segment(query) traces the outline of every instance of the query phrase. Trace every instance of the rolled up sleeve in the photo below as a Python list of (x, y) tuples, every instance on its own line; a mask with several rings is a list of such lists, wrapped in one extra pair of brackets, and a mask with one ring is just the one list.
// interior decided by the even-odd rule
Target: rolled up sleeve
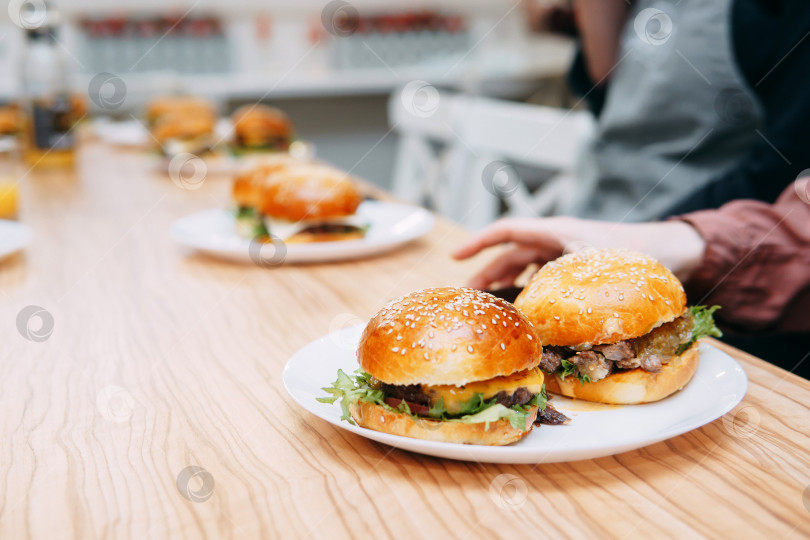
[(745, 200), (731, 202), (716, 210), (707, 210), (686, 214), (675, 218), (691, 224), (706, 241), (706, 249), (702, 261), (685, 285), (690, 304), (722, 305), (723, 309), (717, 313), (718, 320), (731, 330), (762, 332), (810, 332), (810, 205), (801, 199), (791, 184), (774, 204)]

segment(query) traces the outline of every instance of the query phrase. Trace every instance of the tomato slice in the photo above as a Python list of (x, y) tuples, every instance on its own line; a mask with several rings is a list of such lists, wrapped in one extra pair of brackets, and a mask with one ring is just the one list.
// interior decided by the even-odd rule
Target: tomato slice
[[(429, 416), (429, 407), (411, 402), (409, 401), (405, 401), (410, 409), (411, 413), (421, 416)], [(386, 397), (384, 399), (385, 403), (394, 408), (398, 407), (403, 400), (398, 398)]]

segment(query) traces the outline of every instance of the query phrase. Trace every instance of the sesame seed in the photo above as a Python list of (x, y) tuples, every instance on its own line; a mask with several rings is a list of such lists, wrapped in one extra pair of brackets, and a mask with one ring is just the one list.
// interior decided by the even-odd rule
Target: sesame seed
[(401, 348), (401, 352), (400, 350), (401, 355), (405, 355), (407, 349), (403, 348), (402, 350)]
[(477, 332), (476, 333), (480, 335), (481, 334), (483, 334), (483, 330), (479, 329), (475, 331)]
[(507, 323), (506, 321), (502, 321), (504, 327), (507, 327)]
[(401, 335), (398, 335), (396, 339), (397, 341), (401, 341), (403, 339)]
[(592, 308), (589, 307), (587, 310), (588, 314), (591, 314), (592, 312)]
[(429, 359), (429, 356), (427, 352), (425, 352), (424, 355), (424, 359), (427, 360)]
[(530, 334), (526, 334), (529, 340), (533, 340), (533, 338)]
[(504, 343), (500, 343), (500, 346), (502, 350), (505, 350), (505, 345)]
[(467, 349), (469, 353), (473, 353), (473, 348), (470, 344)]
[(549, 302), (551, 304), (553, 304), (557, 301), (554, 299), (550, 299)]
[(393, 347), (391, 351), (395, 353), (399, 351), (399, 348), (397, 347)]
[(453, 344), (451, 348), (451, 351), (456, 351), (457, 349), (457, 345), (455, 344)]

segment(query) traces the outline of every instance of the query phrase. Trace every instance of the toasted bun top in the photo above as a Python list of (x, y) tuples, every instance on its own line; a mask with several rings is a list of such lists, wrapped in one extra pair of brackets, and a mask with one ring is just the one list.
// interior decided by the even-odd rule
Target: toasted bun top
[(542, 346), (532, 325), (513, 305), (492, 295), (472, 289), (447, 287), (420, 290), (392, 301), (369, 322), (362, 335), (358, 350), (358, 361), (363, 369), (381, 381), (391, 384), (463, 385), (472, 382), (510, 374), (537, 366), (542, 354)]
[(264, 105), (255, 104), (242, 106), (234, 112), (231, 118), (236, 132), (243, 137), (274, 137), (289, 138), (292, 134), (292, 125), (287, 115), (278, 109)]
[(355, 213), (363, 198), (353, 181), (344, 173), (330, 167), (318, 165), (301, 165), (289, 167), (271, 175), (263, 187), (259, 208), (262, 213), (277, 219), (296, 221), (308, 219), (324, 219), (348, 216)]
[(235, 176), (232, 193), (234, 198), (239, 206), (258, 208), (261, 204), (263, 188), (276, 173), (282, 172), (293, 166), (303, 163), (287, 154), (281, 154), (265, 155), (260, 159), (251, 160), (250, 164)]
[(515, 301), (515, 305), (533, 322), (544, 344), (563, 346), (612, 343), (641, 336), (683, 314), (686, 307), (686, 297), (681, 283), (667, 268), (651, 257), (626, 250), (610, 249), (587, 249), (570, 254), (548, 263), (532, 276), (531, 280)]

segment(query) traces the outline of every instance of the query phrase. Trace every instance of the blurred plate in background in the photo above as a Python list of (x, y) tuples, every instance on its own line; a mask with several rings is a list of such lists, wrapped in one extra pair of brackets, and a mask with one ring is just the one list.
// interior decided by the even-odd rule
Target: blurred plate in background
[(30, 243), (33, 237), (33, 232), (30, 227), (21, 223), (14, 221), (0, 220), (0, 258), (5, 257), (22, 249)]
[[(359, 258), (383, 253), (426, 234), (434, 225), (434, 216), (425, 209), (410, 205), (378, 201), (364, 201), (355, 214), (370, 227), (364, 239), (345, 241), (287, 244), (280, 248), (285, 252), (274, 255), (267, 266), (277, 266), (284, 263), (318, 262)], [(254, 262), (261, 266), (261, 256), (255, 252), (256, 243), (237, 235), (234, 214), (228, 210), (216, 209), (201, 212), (179, 219), (171, 227), (172, 237), (179, 243), (216, 257), (243, 262)]]

